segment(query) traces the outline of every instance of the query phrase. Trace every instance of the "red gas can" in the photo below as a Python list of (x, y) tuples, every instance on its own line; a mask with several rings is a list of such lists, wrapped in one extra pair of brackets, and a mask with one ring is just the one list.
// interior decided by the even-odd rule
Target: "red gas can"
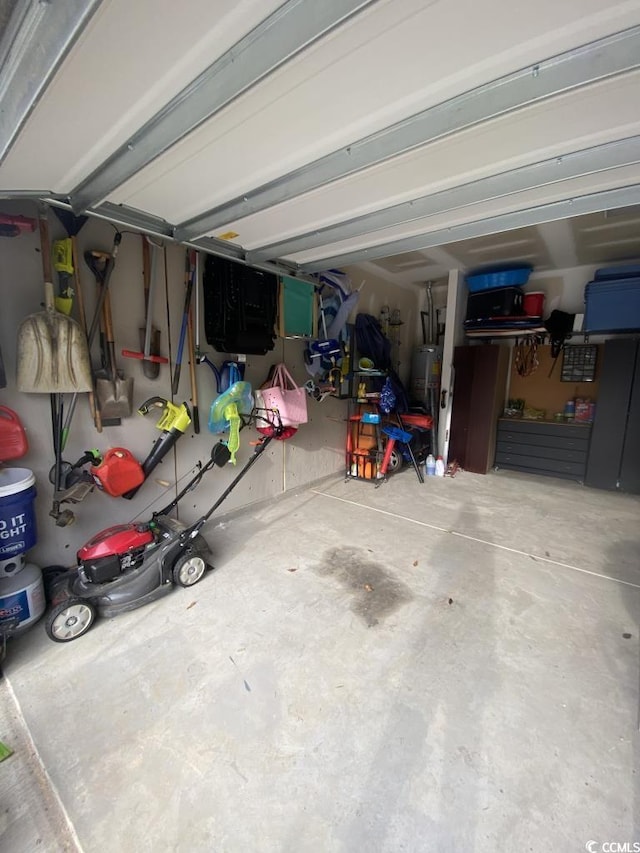
[(0, 406), (0, 462), (4, 462), (24, 456), (28, 450), (28, 444), (25, 432), (18, 415), (11, 409), (5, 406)]
[(105, 454), (102, 463), (91, 471), (97, 485), (108, 494), (115, 497), (121, 496), (130, 490), (135, 489), (143, 483), (145, 478), (143, 470), (140, 464), (127, 449), (118, 447), (109, 449)]

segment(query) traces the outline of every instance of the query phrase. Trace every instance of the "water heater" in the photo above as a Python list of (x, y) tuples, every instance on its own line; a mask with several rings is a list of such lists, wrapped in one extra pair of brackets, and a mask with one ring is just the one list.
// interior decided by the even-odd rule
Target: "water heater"
[(411, 400), (424, 405), (430, 414), (437, 416), (437, 402), (440, 388), (442, 357), (442, 347), (434, 344), (427, 344), (419, 347), (415, 350), (412, 359), (410, 390)]

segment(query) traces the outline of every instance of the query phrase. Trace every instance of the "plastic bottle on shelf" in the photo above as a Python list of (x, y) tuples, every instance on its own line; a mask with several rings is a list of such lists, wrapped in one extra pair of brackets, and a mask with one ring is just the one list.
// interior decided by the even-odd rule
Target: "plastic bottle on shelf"
[(435, 476), (436, 472), (436, 462), (434, 456), (430, 453), (427, 457), (425, 465), (426, 476)]
[(440, 477), (444, 477), (445, 469), (443, 458), (442, 456), (438, 456), (435, 463), (435, 475)]

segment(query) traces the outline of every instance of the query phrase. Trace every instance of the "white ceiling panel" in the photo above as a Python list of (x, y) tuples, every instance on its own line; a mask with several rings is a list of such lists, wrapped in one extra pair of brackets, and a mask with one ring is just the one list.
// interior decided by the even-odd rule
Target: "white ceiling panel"
[(108, 200), (143, 210), (173, 221), (184, 220), (208, 208), (439, 101), (548, 56), (640, 20), (640, 3), (618, 3), (604, 9), (600, 0), (540, 0), (535, 4), (516, 4), (498, 0), (450, 0), (446, 3), (406, 0), (399, 2), (378, 2), (292, 60), (172, 148), (112, 194)]
[[(37, 16), (40, 36), (51, 35), (50, 54), (34, 32), (8, 27), (0, 55), (7, 58), (0, 70), (0, 115), (10, 115), (12, 88), (1, 81), (27, 79), (22, 68), (34, 71), (20, 119), (6, 121), (0, 166), (0, 196), (37, 195), (124, 224), (279, 272), (281, 256), (294, 266), (437, 231), (519, 210), (519, 228), (542, 219), (539, 211), (526, 220), (527, 208), (628, 187), (640, 182), (640, 97), (640, 0), (536, 0), (536, 4), (500, 0), (260, 0), (195, 0), (181, 5), (169, 0), (72, 0), (85, 17), (74, 33), (61, 12), (63, 4), (21, 0)], [(583, 204), (582, 212), (630, 203), (632, 189)], [(394, 204), (413, 208), (390, 212)]]
[(377, 246), (395, 240), (449, 228), (464, 223), (473, 222), (513, 211), (534, 207), (564, 199), (631, 185), (640, 184), (640, 163), (545, 186), (497, 199), (470, 205), (463, 208), (387, 228), (362, 237), (328, 244), (320, 248), (293, 255), (287, 259), (302, 265), (324, 257), (333, 256), (371, 246)]
[(283, 0), (190, 0), (186, 5), (170, 0), (104, 0), (102, 4), (31, 116), (14, 147), (0, 168), (0, 185), (5, 188), (26, 189), (48, 189), (53, 192), (67, 193), (194, 78), (262, 19), (281, 4)]
[(527, 164), (640, 133), (640, 71), (548, 100), (458, 133), (264, 211), (226, 225), (212, 232), (213, 236), (231, 231), (238, 233), (237, 242), (250, 249), (356, 216)]

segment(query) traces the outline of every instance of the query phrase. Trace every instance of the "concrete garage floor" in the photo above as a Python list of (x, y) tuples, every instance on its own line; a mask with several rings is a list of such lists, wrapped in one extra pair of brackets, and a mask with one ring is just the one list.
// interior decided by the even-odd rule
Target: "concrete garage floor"
[(49, 643), (41, 624), (12, 645), (5, 668), (7, 679), (1, 691), (18, 750), (0, 766), (0, 781), (5, 791), (0, 840), (7, 850), (151, 851), (581, 851), (588, 841), (640, 842), (638, 701), (640, 585), (640, 498), (589, 490), (570, 483), (501, 472), (483, 477), (464, 473), (420, 485), (410, 469), (376, 490), (368, 483), (333, 481), (208, 527), (219, 569), (191, 591), (181, 590), (141, 610), (99, 623), (84, 637), (66, 646)]

